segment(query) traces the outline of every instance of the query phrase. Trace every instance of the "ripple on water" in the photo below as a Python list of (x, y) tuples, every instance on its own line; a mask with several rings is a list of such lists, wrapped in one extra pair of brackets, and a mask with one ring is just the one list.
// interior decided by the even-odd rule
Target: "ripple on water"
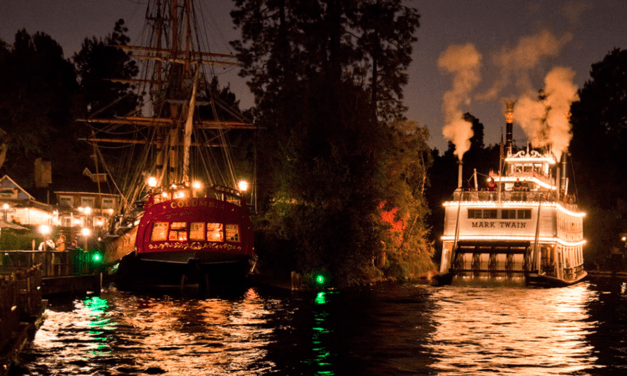
[(90, 297), (63, 304), (52, 302), (45, 322), (23, 354), (21, 365), (13, 374), (44, 375), (124, 375), (147, 374), (192, 375), (384, 375), (417, 374), (449, 375), (472, 374), (537, 375), (541, 374), (608, 375), (624, 373), (627, 362), (627, 284), (614, 281), (593, 281), (566, 288), (544, 289), (473, 287), (456, 286), (440, 288), (418, 285), (379, 286), (372, 289), (279, 295), (254, 288), (239, 296), (221, 299), (135, 295), (112, 290), (104, 292), (101, 297)]

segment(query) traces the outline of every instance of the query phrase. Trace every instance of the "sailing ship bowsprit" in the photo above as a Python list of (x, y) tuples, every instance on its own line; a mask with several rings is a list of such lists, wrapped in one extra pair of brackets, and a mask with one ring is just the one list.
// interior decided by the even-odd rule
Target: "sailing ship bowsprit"
[(583, 266), (583, 218), (585, 214), (579, 210), (575, 196), (570, 194), (566, 172), (565, 152), (560, 164), (549, 147), (539, 150), (514, 150), (512, 139), (513, 103), (508, 103), (507, 120), (507, 138), (503, 155), (501, 173), (490, 173), (491, 183), (486, 190), (474, 189), (462, 189), (462, 168), (460, 163), (458, 187), (451, 200), (444, 203), (445, 217), (440, 273), (435, 279), (441, 284), (455, 281), (473, 284), (514, 283), (529, 283), (559, 286), (574, 284), (582, 280), (586, 275)]
[[(94, 135), (90, 140), (95, 143), (120, 142), (144, 147), (140, 153), (135, 153), (130, 164), (134, 171), (128, 181), (125, 197), (127, 201), (123, 211), (110, 226), (110, 233), (104, 238), (105, 260), (109, 265), (119, 262), (118, 281), (122, 286), (152, 285), (177, 285), (193, 282), (206, 287), (210, 278), (217, 275), (229, 281), (241, 281), (254, 265), (253, 230), (246, 200), (242, 191), (238, 190), (226, 132), (233, 129), (254, 129), (253, 125), (245, 121), (238, 111), (226, 107), (211, 87), (208, 77), (213, 66), (237, 65), (230, 55), (209, 53), (201, 48), (206, 39), (201, 38), (196, 21), (202, 17), (191, 0), (174, 1), (150, 1), (147, 13), (147, 23), (151, 31), (148, 46), (116, 46), (134, 52), (134, 57), (142, 62), (142, 79), (124, 81), (134, 85), (148, 104), (135, 113), (120, 119), (90, 118), (89, 123), (111, 125), (130, 128), (137, 139), (108, 138)], [(220, 121), (219, 114), (228, 114), (229, 121)], [(221, 150), (225, 153), (216, 156), (213, 149)]]

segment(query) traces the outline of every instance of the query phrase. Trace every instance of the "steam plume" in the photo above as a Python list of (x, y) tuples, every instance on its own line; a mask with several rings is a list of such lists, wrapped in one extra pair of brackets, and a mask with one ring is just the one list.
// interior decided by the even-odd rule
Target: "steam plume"
[(557, 56), (562, 47), (572, 39), (573, 35), (570, 33), (566, 33), (559, 38), (549, 31), (545, 29), (535, 34), (521, 38), (516, 46), (510, 49), (504, 48), (494, 56), (493, 61), (497, 66), (499, 70), (499, 77), (491, 87), (484, 93), (478, 96), (478, 100), (491, 100), (496, 98), (503, 88), (508, 87), (512, 76), (515, 77), (515, 86), (520, 90), (524, 92), (532, 90), (532, 86), (529, 73), (539, 65), (544, 58)]
[(463, 112), (461, 106), (470, 104), (470, 93), (480, 81), (480, 75), (479, 70), (481, 63), (481, 56), (478, 52), (473, 44), (468, 43), (464, 45), (451, 45), (441, 54), (438, 60), (438, 67), (446, 72), (454, 74), (453, 81), (453, 88), (444, 94), (442, 107), (444, 115), (445, 124), (443, 128), (443, 135), (457, 147), (455, 153), (461, 161), (464, 153), (470, 148), (470, 139), (473, 135), (471, 123), (463, 120)]
[(545, 78), (544, 96), (539, 99), (534, 99), (528, 94), (521, 96), (514, 109), (514, 119), (522, 128), (534, 147), (541, 147), (552, 143), (553, 151), (557, 153), (558, 159), (564, 151), (566, 151), (572, 137), (570, 123), (568, 118), (571, 102), (578, 100), (577, 87), (573, 82), (575, 73), (572, 69), (565, 67), (554, 67)]

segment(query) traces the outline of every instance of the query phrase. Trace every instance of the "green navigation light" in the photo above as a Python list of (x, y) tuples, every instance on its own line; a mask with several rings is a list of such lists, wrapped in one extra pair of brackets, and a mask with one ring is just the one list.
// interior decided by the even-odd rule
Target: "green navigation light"
[(322, 275), (317, 275), (316, 278), (316, 283), (320, 284), (321, 285), (325, 283), (325, 277)]
[(92, 262), (96, 263), (100, 263), (102, 261), (102, 257), (100, 253), (94, 253), (92, 256)]

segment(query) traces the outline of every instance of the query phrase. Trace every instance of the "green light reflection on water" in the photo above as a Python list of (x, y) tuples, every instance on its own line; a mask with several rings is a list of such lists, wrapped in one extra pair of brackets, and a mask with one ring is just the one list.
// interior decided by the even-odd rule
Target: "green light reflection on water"
[(93, 343), (89, 346), (91, 355), (98, 356), (105, 356), (113, 352), (107, 342), (111, 341), (113, 336), (106, 336), (106, 334), (112, 330), (111, 325), (111, 319), (104, 317), (109, 309), (108, 300), (95, 296), (93, 297), (87, 297), (83, 302), (84, 307), (88, 309), (89, 321), (88, 326), (94, 329), (89, 331), (90, 339)]
[(320, 369), (315, 370), (315, 375), (335, 375), (334, 371), (329, 369), (332, 365), (331, 360), (330, 362), (331, 353), (324, 343), (328, 342), (327, 335), (333, 332), (328, 326), (329, 313), (322, 307), (328, 303), (329, 292), (321, 291), (323, 292), (318, 292), (314, 300), (314, 310), (313, 312), (315, 325), (312, 329), (312, 343), (313, 359), (305, 361), (305, 363), (313, 365)]

